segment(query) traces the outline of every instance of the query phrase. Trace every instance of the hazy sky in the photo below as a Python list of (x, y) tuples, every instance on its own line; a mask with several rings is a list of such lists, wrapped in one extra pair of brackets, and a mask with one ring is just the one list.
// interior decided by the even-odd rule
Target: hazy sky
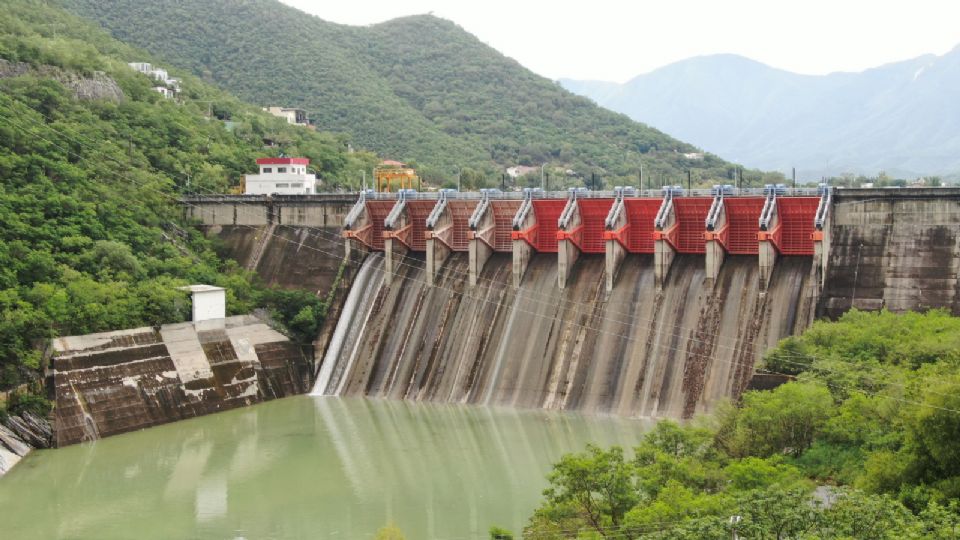
[(286, 3), (330, 21), (358, 25), (372, 24), (400, 16), (430, 12), (453, 21), (495, 48), (543, 76), (622, 81), (689, 56), (718, 53), (737, 53), (786, 70), (810, 74), (859, 70), (928, 53), (943, 54), (960, 43), (960, 1), (956, 0), (703, 0), (612, 0), (566, 1), (480, 0), (468, 1), (414, 0), (281, 0)]

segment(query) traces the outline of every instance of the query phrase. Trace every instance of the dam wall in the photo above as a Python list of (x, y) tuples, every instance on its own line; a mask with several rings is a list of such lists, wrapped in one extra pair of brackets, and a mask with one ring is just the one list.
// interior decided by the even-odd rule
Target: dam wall
[(960, 188), (911, 188), (907, 189), (844, 189), (835, 191), (831, 225), (829, 229), (829, 253), (819, 313), (834, 319), (852, 307), (869, 310), (885, 308), (894, 311), (921, 310), (933, 308), (949, 309), (954, 315), (960, 315)]
[(213, 195), (184, 197), (179, 201), (187, 219), (203, 225), (249, 225), (253, 226), (276, 225), (285, 225), (309, 227), (331, 227), (339, 229), (342, 225), (347, 213), (356, 201), (356, 195), (347, 193), (299, 195)]
[(286, 288), (304, 289), (327, 294), (333, 285), (341, 264), (344, 242), (341, 232), (347, 214), (356, 201), (356, 196), (348, 194), (323, 194), (304, 196), (207, 196), (187, 197), (181, 200), (184, 216), (195, 223), (208, 237), (216, 239), (221, 255), (236, 261), (243, 267), (256, 273), (268, 284)]
[(716, 287), (705, 286), (702, 257), (679, 254), (663, 291), (656, 291), (652, 256), (626, 256), (612, 294), (605, 293), (604, 256), (584, 254), (573, 268), (567, 288), (558, 290), (556, 257), (537, 253), (530, 260), (523, 283), (517, 288), (512, 287), (512, 259), (506, 254), (492, 254), (475, 287), (468, 286), (469, 257), (454, 252), (440, 270), (433, 287), (428, 284), (425, 260), (415, 254), (405, 258), (392, 281), (385, 280), (384, 255), (372, 253), (357, 275), (354, 292), (324, 360), (314, 391), (321, 394), (362, 395), (399, 399), (577, 410), (643, 417), (686, 417), (707, 410), (721, 398), (737, 395), (749, 383), (755, 359), (778, 340), (807, 326), (811, 309), (802, 291), (810, 274), (810, 257), (797, 258), (776, 268), (767, 294), (759, 295), (756, 258), (732, 256), (723, 264)]
[(326, 295), (333, 286), (343, 260), (344, 243), (340, 227), (254, 226), (213, 225), (200, 227), (206, 236), (215, 240), (222, 256), (236, 261), (241, 266), (256, 273), (267, 284), (290, 289), (302, 289)]
[[(275, 285), (328, 291), (339, 264), (346, 260), (345, 282), (355, 285), (339, 299), (316, 348), (322, 361), (313, 391), (323, 394), (366, 395), (403, 399), (585, 410), (633, 416), (688, 417), (746, 389), (762, 354), (780, 339), (805, 329), (816, 315), (834, 317), (851, 308), (900, 310), (945, 307), (958, 313), (958, 227), (960, 220), (957, 189), (851, 190), (767, 188), (763, 189), (657, 190), (616, 189), (610, 192), (514, 192), (362, 193), (352, 198), (321, 196), (295, 201), (241, 201), (244, 206), (223, 210), (237, 201), (194, 201), (207, 208), (203, 228), (220, 239), (232, 256)], [(295, 204), (329, 208), (292, 212)], [(329, 219), (343, 216), (342, 233)]]

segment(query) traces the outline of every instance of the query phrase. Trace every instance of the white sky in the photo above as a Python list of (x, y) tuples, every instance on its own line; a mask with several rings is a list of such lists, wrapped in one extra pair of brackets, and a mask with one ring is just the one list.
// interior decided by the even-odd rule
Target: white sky
[(538, 74), (554, 79), (562, 77), (623, 81), (669, 63), (693, 56), (718, 53), (736, 53), (782, 69), (808, 74), (859, 70), (928, 53), (943, 54), (960, 43), (960, 0), (635, 0), (542, 1), (506, 0), (281, 0), (288, 4), (329, 21), (357, 25), (372, 24), (400, 16), (430, 12), (455, 22), (480, 39)]

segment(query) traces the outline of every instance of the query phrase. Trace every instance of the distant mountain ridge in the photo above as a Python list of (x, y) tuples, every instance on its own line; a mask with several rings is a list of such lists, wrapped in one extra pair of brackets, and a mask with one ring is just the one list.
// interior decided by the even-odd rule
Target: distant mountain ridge
[(609, 186), (618, 177), (635, 178), (639, 167), (666, 180), (685, 177), (687, 168), (695, 169), (694, 178), (729, 177), (734, 166), (711, 154), (693, 162), (683, 156), (699, 149), (575, 95), (490, 48), (452, 22), (426, 15), (406, 17), (367, 27), (354, 27), (327, 22), (272, 0), (155, 0), (59, 0), (67, 9), (98, 22), (119, 39), (142, 47), (175, 65), (179, 65), (251, 102), (305, 108), (322, 129), (348, 133), (354, 142), (392, 159), (417, 162), (422, 170), (452, 177), (456, 169), (467, 167), (498, 177), (504, 166), (554, 164), (589, 177), (593, 172), (606, 178)]
[(753, 167), (787, 172), (795, 165), (801, 178), (852, 173), (875, 174), (880, 171), (907, 176), (954, 174), (960, 172), (960, 102), (956, 97), (960, 88), (960, 46), (942, 56), (927, 55), (855, 73), (834, 73), (822, 76), (803, 75), (780, 70), (737, 55), (715, 55), (690, 58), (647, 73), (622, 84), (593, 81), (560, 80), (561, 85), (608, 108), (665, 131), (723, 157)]

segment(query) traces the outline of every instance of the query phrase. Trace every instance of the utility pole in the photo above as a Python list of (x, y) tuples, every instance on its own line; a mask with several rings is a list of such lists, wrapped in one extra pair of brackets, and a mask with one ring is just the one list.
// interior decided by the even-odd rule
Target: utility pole
[(544, 162), (541, 166), (541, 190), (546, 192), (544, 171), (545, 164)]
[(362, 171), (361, 169), (362, 175), (362, 191), (366, 191), (365, 173), (365, 169), (363, 169)]
[(692, 188), (692, 179), (691, 172), (688, 168), (687, 172), (688, 180), (688, 190), (689, 192)]
[(796, 169), (794, 166), (792, 169), (792, 180), (793, 188), (796, 188)]
[(461, 170), (459, 166), (457, 166), (457, 191), (459, 192), (461, 189)]

